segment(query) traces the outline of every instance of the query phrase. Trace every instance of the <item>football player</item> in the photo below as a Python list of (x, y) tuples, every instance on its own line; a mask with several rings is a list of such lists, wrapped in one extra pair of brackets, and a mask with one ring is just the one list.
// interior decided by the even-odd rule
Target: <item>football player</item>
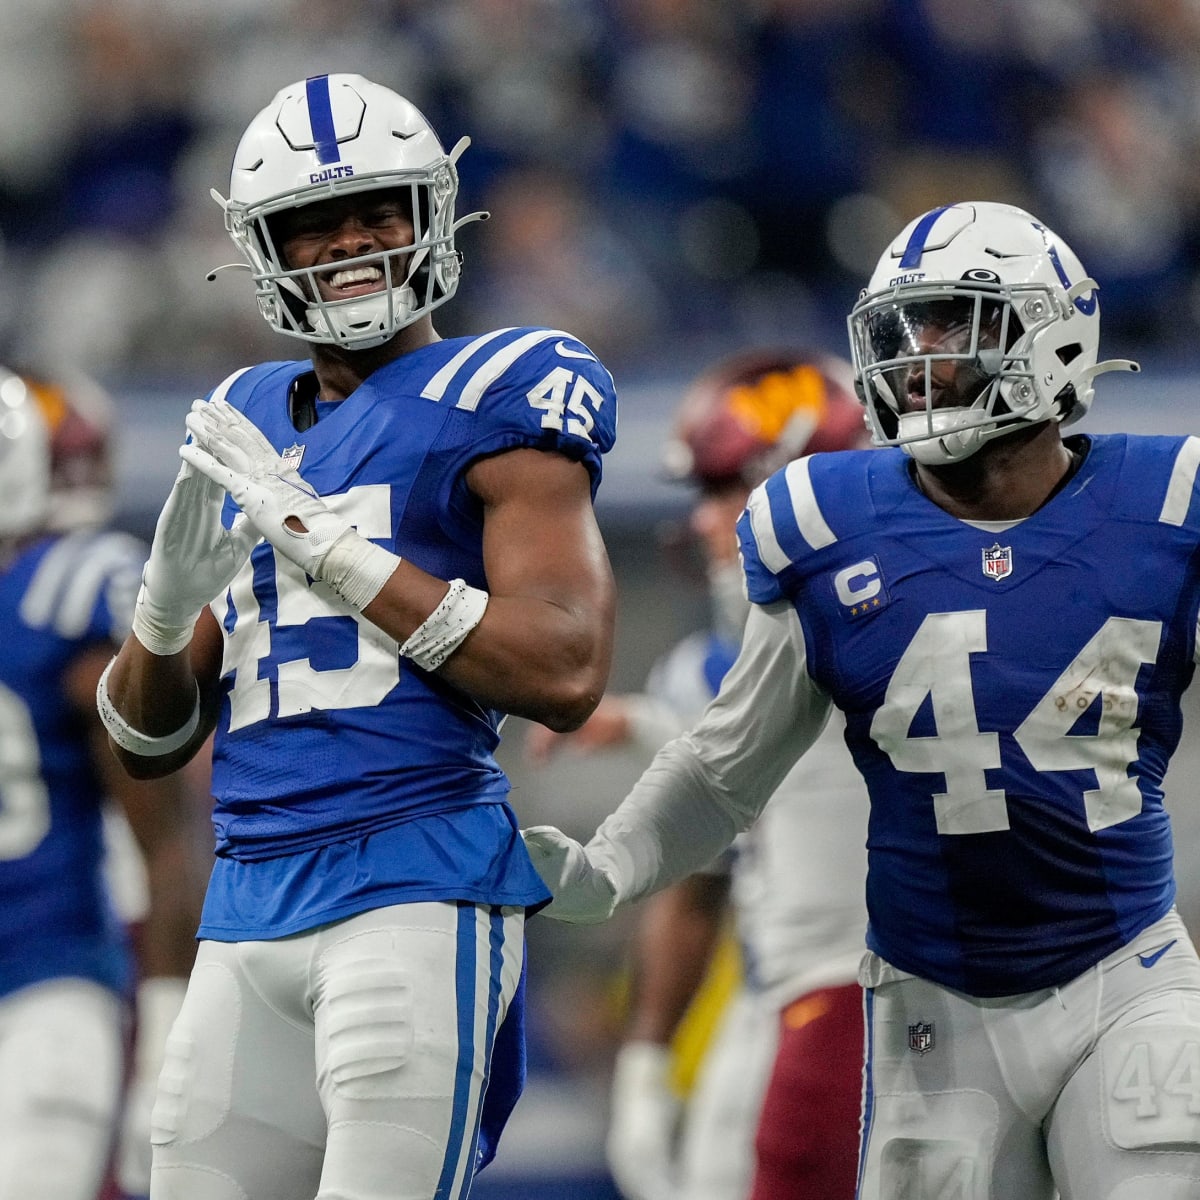
[(1162, 803), (1162, 775), (1181, 734), (1180, 696), (1191, 678), (1197, 651), (1200, 439), (1061, 433), (1090, 407), (1096, 375), (1135, 364), (1098, 361), (1099, 289), (1064, 242), (1027, 211), (973, 201), (940, 207), (911, 222), (887, 250), (849, 318), (855, 373), (878, 450), (813, 456), (793, 462), (754, 491), (738, 526), (752, 610), (739, 659), (698, 724), (667, 747), (585, 849), (549, 827), (527, 838), (564, 919), (595, 919), (697, 867), (755, 819), (775, 784), (814, 740), (833, 705), (845, 713), (847, 742), (869, 791), (866, 990), (867, 1062), (859, 1196), (981, 1196), (1010, 1200), (1157, 1200), (1200, 1195), (1200, 1111), (1193, 1082), (1200, 1048), (1200, 961), (1175, 908), (1170, 824)]
[(505, 712), (567, 730), (584, 721), (600, 698), (611, 658), (614, 582), (592, 509), (603, 455), (614, 443), (616, 400), (611, 376), (586, 346), (561, 329), (509, 328), (442, 341), (431, 318), (459, 285), (458, 227), (483, 214), (455, 218), (460, 141), (448, 154), (423, 116), (398, 93), (353, 74), (329, 74), (285, 86), (250, 123), (235, 153), (225, 223), (251, 271), (261, 313), (274, 330), (305, 345), (310, 358), (239, 369), (191, 410), (183, 466), (158, 522), (130, 637), (98, 689), (98, 702), (117, 752), (132, 774), (155, 776), (179, 766), (215, 728), (213, 779), (217, 855), (202, 918), (197, 963), (169, 1045), (154, 1114), (153, 1200), (290, 1200), (298, 1195), (466, 1197), (522, 1087), (524, 916), (549, 898), (524, 849), (494, 753)]
[[(841, 740), (840, 722), (831, 722), (803, 764), (786, 778), (759, 821), (735, 843), (735, 853), (651, 898), (638, 926), (634, 948), (634, 997), (627, 1038), (616, 1059), (607, 1150), (612, 1173), (628, 1200), (719, 1200), (852, 1199), (855, 1184), (862, 1063), (862, 993), (856, 981), (866, 923), (864, 904), (866, 793)], [(735, 658), (750, 605), (742, 586), (735, 525), (752, 489), (779, 467), (803, 454), (856, 447), (866, 443), (862, 409), (853, 395), (850, 364), (829, 356), (763, 348), (737, 353), (712, 365), (688, 385), (664, 457), (668, 474), (697, 488), (688, 526), (707, 568), (713, 629), (688, 636), (653, 667), (644, 695), (609, 695), (577, 733), (556, 735), (532, 726), (527, 743), (534, 759), (563, 744), (584, 750), (636, 744), (648, 757), (700, 715)], [(679, 1145), (674, 1145), (680, 1107), (672, 1078), (678, 1074), (671, 1046), (719, 948), (727, 909), (733, 911), (742, 967), (741, 986), (723, 1011), (687, 1099)]]
[[(200, 885), (190, 890), (185, 799), (177, 778), (138, 784), (117, 767), (94, 708), (98, 677), (128, 630), (146, 548), (130, 536), (94, 528), (108, 481), (96, 470), (108, 447), (105, 427), (86, 399), (93, 384), (25, 378), (0, 370), (0, 475), (6, 502), (0, 513), (0, 604), (6, 636), (0, 646), (0, 1119), (0, 1195), (73, 1200), (94, 1200), (109, 1160), (120, 1113), (125, 1034), (135, 976), (131, 947), (105, 882), (104, 800), (118, 801), (144, 857), (149, 902), (139, 943), (138, 1028), (131, 1092), (117, 1166), (122, 1185), (143, 1195), (148, 1187), (149, 1110), (137, 1102), (156, 1067), (194, 955)], [(77, 503), (85, 488), (92, 503)]]

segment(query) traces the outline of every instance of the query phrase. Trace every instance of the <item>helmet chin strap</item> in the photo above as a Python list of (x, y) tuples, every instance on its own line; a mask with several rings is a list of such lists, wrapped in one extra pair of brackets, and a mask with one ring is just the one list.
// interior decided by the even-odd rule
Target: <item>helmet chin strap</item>
[(918, 462), (930, 466), (944, 465), (964, 459), (977, 451), (993, 428), (990, 424), (986, 426), (971, 418), (978, 416), (974, 409), (959, 408), (907, 413), (900, 415), (898, 433), (903, 449)]
[[(380, 292), (349, 300), (308, 304), (305, 316), (314, 333), (320, 336), (332, 337), (337, 343), (359, 349), (371, 349), (382, 345), (401, 329), (410, 323), (418, 306), (416, 291), (410, 284), (430, 255), (427, 247), (422, 247), (412, 256), (404, 282), (398, 286), (389, 286)], [(393, 261), (389, 254), (385, 267), (388, 283), (393, 277)]]
[[(416, 306), (416, 297), (412, 287), (405, 286), (386, 292), (377, 293), (352, 300), (308, 306), (305, 317), (316, 335), (333, 338), (338, 343), (360, 349), (371, 349), (383, 344), (408, 323), (408, 318)], [(389, 311), (393, 317), (389, 323)]]

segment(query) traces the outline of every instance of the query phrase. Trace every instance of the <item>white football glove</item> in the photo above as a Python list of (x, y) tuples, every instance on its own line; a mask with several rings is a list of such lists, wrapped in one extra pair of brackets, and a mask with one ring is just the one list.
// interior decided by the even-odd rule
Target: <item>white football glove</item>
[(553, 896), (553, 901), (543, 911), (549, 916), (566, 922), (586, 924), (602, 922), (611, 916), (617, 901), (615, 884), (608, 872), (591, 862), (584, 847), (552, 826), (536, 826), (520, 831), (535, 869)]
[(195, 622), (204, 607), (225, 590), (242, 566), (261, 535), (242, 517), (228, 530), (220, 522), (226, 491), (184, 462), (161, 511), (143, 574), (132, 625), (134, 634), (146, 648), (159, 655), (175, 654), (190, 642)]
[(645, 1041), (632, 1041), (624, 1044), (616, 1056), (612, 1083), (610, 1119), (606, 1143), (607, 1162), (616, 1184), (626, 1200), (670, 1200), (674, 1196), (673, 1171), (674, 1150), (682, 1105), (670, 1085), (670, 1052), (666, 1045)]
[(334, 514), (310, 485), (284, 460), (250, 419), (225, 401), (196, 401), (185, 423), (195, 442), (182, 446), (180, 456), (210, 480), (227, 490), (259, 533), (279, 551), (314, 579), (322, 579), (323, 562), (336, 541), (353, 528), (347, 520)]

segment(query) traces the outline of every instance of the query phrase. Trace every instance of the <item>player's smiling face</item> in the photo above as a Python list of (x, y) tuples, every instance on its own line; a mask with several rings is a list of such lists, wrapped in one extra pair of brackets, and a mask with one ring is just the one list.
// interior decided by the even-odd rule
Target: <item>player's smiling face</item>
[[(315, 276), (323, 301), (339, 301), (383, 291), (388, 282), (383, 258), (370, 262), (372, 252), (401, 249), (414, 243), (414, 229), (407, 202), (407, 191), (373, 191), (335, 197), (278, 214), (272, 220), (272, 234), (289, 269), (329, 266)], [(366, 257), (367, 261), (343, 267), (347, 261)]]

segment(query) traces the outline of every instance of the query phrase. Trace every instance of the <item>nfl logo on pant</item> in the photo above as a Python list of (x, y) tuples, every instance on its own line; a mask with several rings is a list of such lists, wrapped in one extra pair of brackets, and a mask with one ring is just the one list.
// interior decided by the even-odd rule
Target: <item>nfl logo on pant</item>
[(934, 1023), (917, 1023), (908, 1026), (908, 1044), (910, 1049), (921, 1054), (929, 1052), (934, 1047)]

